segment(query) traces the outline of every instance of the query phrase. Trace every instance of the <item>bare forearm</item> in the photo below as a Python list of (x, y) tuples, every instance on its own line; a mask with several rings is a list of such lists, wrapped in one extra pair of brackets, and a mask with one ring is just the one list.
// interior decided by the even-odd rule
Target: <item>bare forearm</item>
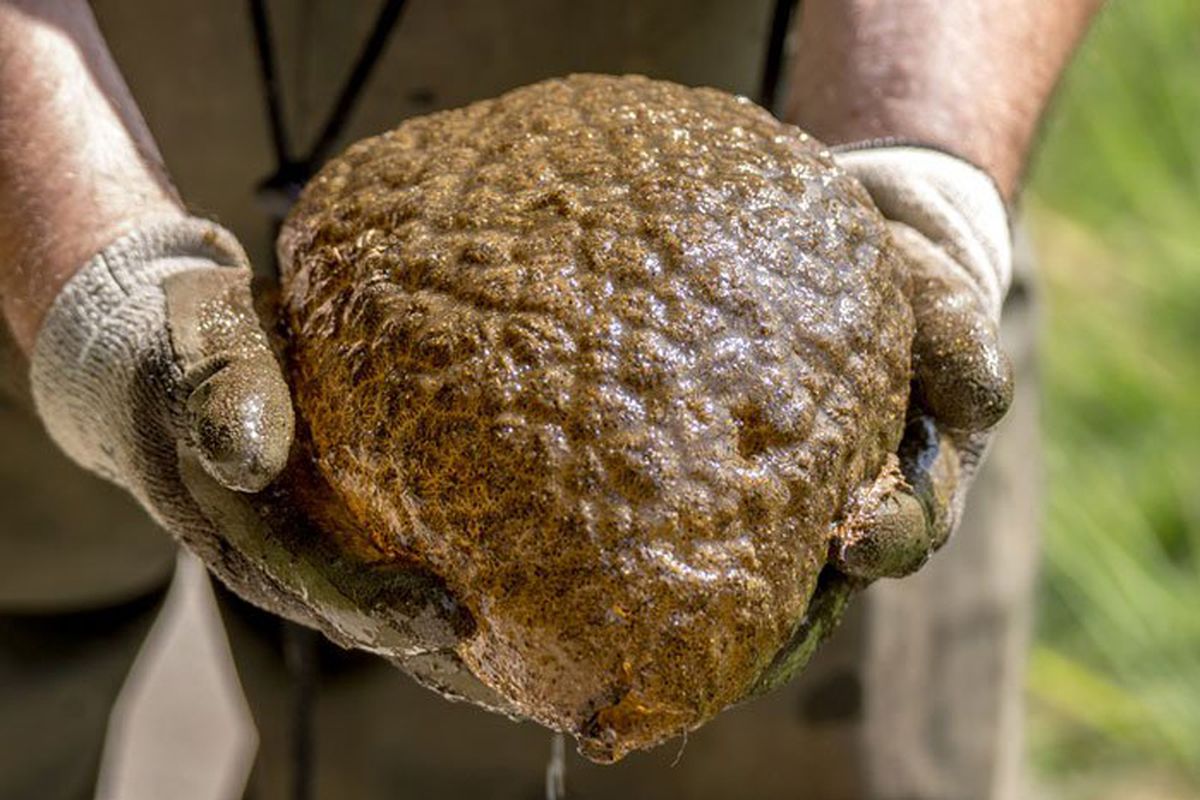
[(139, 217), (176, 211), (179, 207), (152, 139), (102, 39), (87, 3), (82, 0), (0, 0), (0, 193), (0, 311), (17, 344), (28, 354), (45, 311), (77, 267)]
[(1015, 196), (1038, 122), (1060, 73), (1101, 0), (803, 0), (784, 116), (830, 144), (890, 137), (914, 141), (945, 149), (982, 167), (995, 178), (1007, 200)]

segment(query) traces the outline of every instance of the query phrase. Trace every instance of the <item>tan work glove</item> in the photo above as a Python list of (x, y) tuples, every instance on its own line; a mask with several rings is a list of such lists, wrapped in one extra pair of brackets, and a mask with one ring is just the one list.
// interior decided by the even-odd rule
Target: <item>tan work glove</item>
[(861, 182), (889, 223), (891, 236), (909, 264), (916, 333), (913, 345), (914, 392), (910, 402), (909, 429), (900, 455), (904, 470), (931, 522), (934, 549), (944, 543), (960, 519), (970, 483), (988, 448), (991, 430), (1008, 409), (1013, 392), (1011, 367), (999, 340), (1000, 311), (1011, 280), (1011, 240), (1006, 208), (994, 182), (985, 172), (958, 158), (926, 147), (892, 146), (847, 146), (834, 152), (836, 163)]
[(127, 489), (159, 523), (220, 573), (228, 573), (237, 557), (214, 531), (180, 480), (180, 456), (186, 452), (230, 493), (263, 489), (284, 467), (292, 440), (294, 420), (288, 388), (252, 308), (247, 257), (234, 237), (218, 225), (179, 214), (151, 218), (104, 248), (77, 271), (56, 297), (39, 331), (30, 364), (31, 387), (36, 408), (52, 439), (77, 463)]
[(31, 383), (37, 410), (56, 443), (78, 463), (128, 489), (167, 528), (190, 505), (177, 480), (177, 448), (192, 447), (213, 477), (232, 490), (257, 491), (271, 481), (285, 465), (294, 429), (289, 391), (252, 308), (248, 259), (232, 235), (213, 223), (181, 216), (158, 218), (115, 241), (81, 267), (56, 298), (39, 332), (31, 363)]
[(363, 566), (343, 569), (323, 536), (293, 503), (286, 480), (271, 482), (287, 469), (295, 422), (288, 387), (253, 307), (247, 258), (233, 235), (213, 223), (180, 215), (153, 219), (107, 246), (78, 271), (57, 296), (38, 334), (31, 365), (31, 383), (37, 410), (52, 438), (73, 460), (129, 490), (152, 516), (243, 598), (292, 620), (320, 629), (341, 644), (414, 657), (434, 684), (464, 692), (481, 692), (456, 665), (427, 655), (454, 643), (460, 622), (437, 584), (418, 572), (392, 569), (373, 573)]
[(40, 328), (31, 360), (31, 388), (38, 413), (54, 441), (79, 464), (127, 489), (161, 525), (211, 564), (222, 557), (223, 546), (180, 481), (180, 452), (188, 451), (224, 488), (255, 492), (269, 483), (286, 464), (294, 423), (288, 388), (252, 308), (247, 257), (234, 237), (216, 224), (179, 214), (152, 218), (113, 242), (79, 268), (57, 296)]

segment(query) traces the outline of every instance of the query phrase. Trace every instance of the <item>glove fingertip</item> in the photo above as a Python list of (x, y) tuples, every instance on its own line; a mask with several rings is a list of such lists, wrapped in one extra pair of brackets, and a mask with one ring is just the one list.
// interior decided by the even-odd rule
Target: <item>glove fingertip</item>
[(921, 394), (922, 405), (945, 427), (961, 431), (983, 431), (992, 428), (1003, 418), (1011, 404), (1014, 390), (1011, 365), (1004, 351), (992, 342), (975, 342), (973, 347), (927, 360), (916, 369), (916, 377)]
[(286, 465), (294, 431), (294, 415), (287, 387), (274, 361), (267, 353), (260, 357), (235, 362), (216, 373), (194, 390), (188, 401), (188, 420), (191, 440), (205, 468), (212, 477), (228, 488), (245, 492), (259, 492), (276, 478)]
[(924, 506), (911, 488), (900, 485), (895, 487), (880, 503), (860, 535), (846, 539), (840, 543), (835, 555), (835, 564), (841, 572), (855, 578), (870, 581), (885, 577), (903, 577), (916, 571), (929, 558), (932, 543), (929, 518)]
[(913, 344), (913, 372), (921, 405), (945, 427), (960, 431), (973, 432), (987, 430), (999, 422), (1011, 405), (1014, 389), (1013, 374), (1011, 364), (1002, 346), (996, 326), (978, 313), (973, 304), (968, 302), (929, 302), (917, 306), (917, 334)]

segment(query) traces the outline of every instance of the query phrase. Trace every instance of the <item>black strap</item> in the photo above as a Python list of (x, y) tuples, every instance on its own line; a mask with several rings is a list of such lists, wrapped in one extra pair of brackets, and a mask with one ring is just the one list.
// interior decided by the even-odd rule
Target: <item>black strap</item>
[(264, 0), (250, 0), (250, 11), (253, 27), (261, 81), (269, 120), (273, 148), (279, 165), (287, 163), (291, 160), (282, 108), (281, 92), (276, 76), (274, 50)]
[(319, 136), (304, 160), (306, 164), (314, 167), (324, 161), (342, 132), (361, 93), (364, 86), (383, 51), (390, 36), (405, 6), (406, 0), (387, 0), (377, 17), (371, 33), (358, 58)]
[(319, 684), (319, 635), (316, 631), (287, 620), (279, 620), (283, 627), (283, 645), (285, 665), (291, 679), (290, 713), (292, 726), (290, 747), (292, 763), (291, 797), (295, 800), (314, 800), (315, 786), (313, 765), (315, 738), (313, 723), (313, 709)]
[(759, 93), (759, 104), (768, 110), (774, 112), (782, 71), (787, 37), (800, 0), (775, 0)]
[(249, 0), (249, 10), (254, 33), (260, 79), (276, 160), (276, 170), (258, 184), (258, 193), (276, 225), (280, 223), (306, 181), (313, 175), (327, 157), (343, 131), (401, 15), (407, 0), (386, 0), (376, 18), (370, 34), (360, 53), (312, 147), (301, 157), (293, 156), (284, 115), (282, 90), (277, 75), (275, 54), (265, 0)]

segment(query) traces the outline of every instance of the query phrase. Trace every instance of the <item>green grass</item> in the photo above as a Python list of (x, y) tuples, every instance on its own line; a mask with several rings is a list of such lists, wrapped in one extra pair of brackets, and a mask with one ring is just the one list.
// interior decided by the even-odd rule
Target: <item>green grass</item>
[[(1049, 493), (1046, 510), (1046, 552), (1038, 635), (1030, 670), (1032, 753), (1044, 782), (1068, 788), (1082, 778), (1121, 773), (1155, 775), (1172, 787), (1154, 797), (1200, 797), (1200, 4), (1194, 0), (1115, 0), (1107, 9), (1069, 74), (1049, 124), (1027, 198), (1048, 301), (1042, 352)], [(1100, 797), (1093, 785), (1083, 796)]]

